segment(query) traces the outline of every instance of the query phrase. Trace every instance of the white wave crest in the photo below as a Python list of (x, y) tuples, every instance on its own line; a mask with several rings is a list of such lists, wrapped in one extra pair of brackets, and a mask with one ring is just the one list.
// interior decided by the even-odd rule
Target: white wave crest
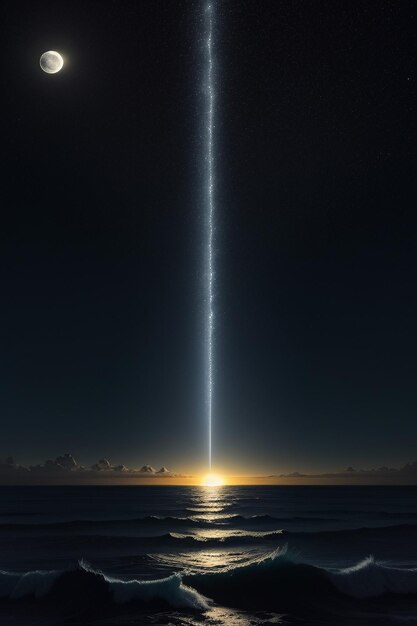
[(84, 559), (78, 564), (83, 570), (101, 576), (109, 584), (115, 603), (125, 603), (133, 601), (149, 602), (158, 600), (162, 600), (174, 608), (190, 608), (200, 610), (206, 610), (209, 606), (209, 600), (200, 594), (194, 589), (184, 584), (179, 574), (174, 574), (163, 579), (149, 580), (144, 581), (133, 579), (125, 581), (106, 575), (99, 570), (92, 568)]
[(155, 600), (162, 600), (166, 602), (171, 606), (175, 608), (184, 607), (201, 610), (206, 610), (209, 606), (209, 601), (194, 589), (184, 584), (179, 574), (174, 574), (166, 578), (157, 580), (143, 581), (135, 580), (123, 581), (105, 577), (109, 583), (115, 602), (120, 603), (125, 603), (134, 600), (139, 600), (145, 602), (149, 602)]
[[(114, 602), (119, 603), (125, 603), (133, 601), (138, 601), (146, 603), (159, 600), (165, 602), (173, 608), (190, 608), (200, 610), (206, 610), (210, 605), (210, 601), (194, 589), (184, 584), (180, 575), (175, 574), (162, 579), (141, 581), (136, 579), (124, 581), (108, 576), (99, 570), (94, 569), (86, 561), (80, 561), (79, 569), (101, 579), (110, 589)], [(64, 577), (70, 571), (46, 571), (38, 570), (21, 573), (9, 572), (0, 570), (0, 598), (11, 599), (18, 599), (27, 596), (42, 597), (50, 592), (54, 584), (60, 577)]]
[(63, 572), (57, 571), (47, 571), (37, 570), (24, 573), (7, 572), (0, 570), (0, 598), (18, 599), (28, 595), (32, 595), (36, 597), (40, 597), (46, 595), (51, 589), (54, 583)]
[(329, 571), (333, 584), (343, 593), (359, 598), (374, 597), (382, 595), (385, 593), (406, 594), (417, 594), (417, 568), (410, 569), (390, 567), (375, 560), (373, 556), (369, 556), (354, 566), (342, 569)]

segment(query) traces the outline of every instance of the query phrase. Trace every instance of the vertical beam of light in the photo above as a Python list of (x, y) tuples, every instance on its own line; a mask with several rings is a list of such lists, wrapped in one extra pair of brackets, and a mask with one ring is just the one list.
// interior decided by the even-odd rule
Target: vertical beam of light
[(213, 46), (213, 26), (214, 12), (213, 3), (209, 3), (205, 6), (206, 28), (205, 46), (206, 50), (206, 109), (205, 158), (205, 192), (206, 214), (206, 270), (205, 274), (206, 288), (205, 306), (206, 348), (206, 380), (208, 435), (208, 458), (210, 471), (212, 466), (212, 429), (213, 407), (214, 375), (213, 367), (214, 355), (214, 282), (215, 278), (214, 269), (214, 215), (215, 211), (214, 188), (214, 153), (213, 149), (214, 137), (214, 102), (215, 98), (214, 89)]

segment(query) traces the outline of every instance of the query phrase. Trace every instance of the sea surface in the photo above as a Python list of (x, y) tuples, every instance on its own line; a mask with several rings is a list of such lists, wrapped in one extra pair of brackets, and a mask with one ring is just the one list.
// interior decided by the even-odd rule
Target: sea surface
[(241, 626), (274, 624), (379, 625), (417, 624), (417, 487), (332, 487), (270, 486), (176, 487), (170, 486), (84, 487), (0, 487), (0, 626), (128, 625), (137, 624), (172, 625)]

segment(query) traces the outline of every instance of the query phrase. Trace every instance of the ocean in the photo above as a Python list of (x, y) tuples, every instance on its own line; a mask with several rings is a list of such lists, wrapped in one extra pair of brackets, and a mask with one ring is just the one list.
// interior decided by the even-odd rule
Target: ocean
[(129, 625), (137, 624), (170, 625), (242, 626), (274, 624), (335, 625), (345, 626), (417, 624), (417, 487), (261, 486), (181, 487), (159, 486), (0, 487), (0, 626)]

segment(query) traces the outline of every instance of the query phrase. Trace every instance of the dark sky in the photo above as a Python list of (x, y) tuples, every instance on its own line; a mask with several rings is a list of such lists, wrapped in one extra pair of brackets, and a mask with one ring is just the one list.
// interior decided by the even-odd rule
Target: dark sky
[[(215, 466), (229, 471), (260, 472), (339, 469), (349, 465), (400, 464), (414, 459), (417, 436), (417, 346), (415, 132), (415, 5), (407, 0), (279, 0), (216, 2), (216, 323), (214, 437)], [(203, 184), (204, 114), (203, 3), (170, 0), (16, 1), (3, 4), (1, 134), (2, 138), (0, 364), (1, 457), (12, 453), (20, 462), (34, 462), (69, 451), (85, 464), (104, 456), (136, 467), (146, 462), (192, 472), (206, 465), (203, 347), (203, 264), (204, 222)], [(50, 77), (39, 70), (39, 54), (52, 48), (61, 52), (67, 61), (61, 73)]]

